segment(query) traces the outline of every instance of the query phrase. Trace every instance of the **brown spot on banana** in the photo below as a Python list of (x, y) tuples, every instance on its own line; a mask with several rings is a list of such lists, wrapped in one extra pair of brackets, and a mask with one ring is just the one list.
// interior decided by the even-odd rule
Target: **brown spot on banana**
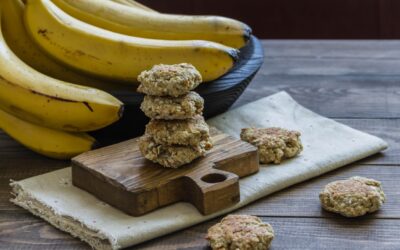
[(47, 30), (48, 29), (39, 29), (38, 31), (38, 35), (39, 34), (43, 36), (46, 36)]
[[(88, 54), (81, 50), (78, 50), (72, 51), (52, 41), (48, 35), (48, 34), (52, 33), (45, 29), (38, 29), (37, 33), (43, 37), (44, 39), (48, 40), (50, 44), (62, 50), (68, 56), (79, 57), (83, 57), (83, 56), (99, 61), (101, 59), (93, 55)], [(112, 65), (112, 63), (108, 61), (106, 63), (110, 65)]]
[[(78, 101), (62, 98), (57, 96), (53, 96), (35, 91), (36, 90), (29, 89), (30, 92), (37, 95), (43, 96), (47, 98), (47, 103), (48, 103), (52, 100), (62, 101), (63, 102), (78, 103)], [(1, 80), (6, 83), (14, 86), (19, 87), (19, 86), (6, 79), (2, 76), (0, 74), (0, 80)], [(9, 106), (11, 107), (9, 108), (14, 107), (14, 109), (13, 111), (23, 114), (24, 116), (28, 113), (14, 106)], [(82, 102), (88, 109), (90, 112), (94, 112), (93, 108), (91, 107), (89, 103), (84, 101), (85, 102)], [(41, 121), (41, 119), (37, 119), (39, 118), (37, 116), (35, 120)], [(119, 114), (119, 117), (123, 116), (121, 115), (123, 114)], [(123, 106), (122, 108), (122, 112), (123, 112)], [(119, 111), (120, 113), (121, 111), (121, 110)]]
[(31, 93), (46, 97), (46, 98), (56, 100), (58, 101), (69, 102), (77, 103), (79, 101), (72, 100), (61, 98), (57, 96), (53, 96), (38, 92), (34, 90), (29, 90)]
[(88, 102), (83, 102), (84, 105), (92, 112), (94, 112), (93, 108), (92, 108)]
[(37, 33), (43, 37), (44, 39), (49, 40), (50, 40), (47, 34), (48, 34), (48, 30), (46, 29), (38, 29)]
[[(49, 99), (58, 100), (58, 101), (71, 102), (79, 102), (77, 101), (61, 98), (56, 96), (53, 96), (38, 92), (34, 90), (30, 89), (27, 90), (34, 94), (46, 97)], [(16, 87), (20, 87), (21, 88), (19, 85), (12, 82), (6, 79), (1, 75), (0, 76), (0, 80), (4, 81), (3, 82)]]
[[(66, 50), (67, 53), (71, 53), (78, 56), (86, 56), (95, 60), (101, 60), (98, 57), (88, 54), (81, 50), (75, 50), (74, 52), (68, 51)], [(110, 63), (108, 62), (107, 62), (108, 64)]]

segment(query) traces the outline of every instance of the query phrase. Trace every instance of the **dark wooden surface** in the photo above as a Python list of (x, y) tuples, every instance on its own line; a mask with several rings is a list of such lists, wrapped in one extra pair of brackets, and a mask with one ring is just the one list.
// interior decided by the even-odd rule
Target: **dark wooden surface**
[(94, 195), (109, 204), (133, 216), (140, 216), (167, 205), (181, 201), (185, 201), (194, 205), (202, 214), (207, 215), (220, 211), (239, 202), (240, 198), (239, 178), (253, 174), (259, 171), (257, 148), (250, 144), (226, 134), (211, 126), (210, 135), (214, 146), (205, 155), (186, 166), (178, 169), (163, 168), (156, 164), (145, 159), (142, 155), (139, 148), (139, 138), (133, 139), (82, 154), (72, 159), (72, 181), (74, 185)]
[(171, 13), (200, 14), (209, 14), (229, 16), (248, 23), (253, 29), (256, 35), (262, 38), (273, 39), (343, 39), (396, 39), (400, 38), (400, 1), (396, 0), (295, 0), (250, 0), (244, 1), (216, 0), (172, 0), (168, 1), (162, 0), (138, 0), (162, 12)]
[[(276, 238), (271, 245), (273, 249), (400, 249), (400, 58), (400, 41), (265, 41), (265, 64), (249, 87), (235, 105), (236, 107), (281, 90), (287, 91), (299, 102), (306, 107), (358, 129), (381, 137), (389, 142), (390, 147), (387, 151), (271, 195), (236, 212), (261, 216), (263, 220), (272, 224), (276, 232)], [(89, 249), (86, 245), (64, 233), (54, 229), (50, 225), (8, 202), (10, 197), (8, 183), (9, 179), (18, 180), (67, 166), (68, 163), (49, 160), (27, 151), (5, 135), (0, 132), (0, 249)], [(388, 199), (379, 212), (357, 219), (347, 219), (321, 210), (318, 199), (318, 191), (329, 181), (350, 177), (355, 175), (371, 177), (381, 180)], [(221, 218), (213, 220), (151, 241), (132, 248), (133, 249), (162, 250), (183, 249), (181, 250), (207, 249), (207, 243), (204, 239), (206, 229)]]

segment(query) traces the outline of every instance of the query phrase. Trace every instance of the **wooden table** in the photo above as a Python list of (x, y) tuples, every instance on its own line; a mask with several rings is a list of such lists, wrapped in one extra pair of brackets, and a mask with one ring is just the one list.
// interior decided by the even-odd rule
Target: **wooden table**
[[(277, 41), (264, 41), (266, 54), (264, 66), (249, 87), (235, 105), (236, 107), (282, 90), (289, 92), (299, 103), (322, 115), (330, 117), (355, 128), (378, 136), (388, 141), (391, 147), (385, 152), (279, 192), (237, 211), (239, 213), (257, 215), (274, 226), (276, 236), (271, 249), (400, 249), (400, 47), (400, 41)], [(0, 249), (90, 249), (87, 245), (54, 228), (48, 224), (9, 202), (10, 194), (9, 179), (18, 180), (68, 166), (67, 162), (53, 161), (34, 154), (20, 146), (0, 131)], [(348, 219), (322, 211), (319, 205), (318, 192), (328, 182), (349, 177), (356, 175), (372, 177), (382, 181), (387, 198), (387, 202), (379, 212), (357, 219)], [(208, 227), (217, 222), (219, 218), (214, 220), (137, 246), (131, 249), (207, 249), (207, 243), (203, 238)]]

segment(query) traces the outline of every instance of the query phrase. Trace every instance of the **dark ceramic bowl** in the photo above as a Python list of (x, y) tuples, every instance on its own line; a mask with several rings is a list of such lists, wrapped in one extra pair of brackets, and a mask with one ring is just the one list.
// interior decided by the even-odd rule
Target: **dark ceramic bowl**
[[(204, 114), (205, 118), (209, 118), (224, 112), (232, 106), (234, 102), (238, 99), (255, 75), (261, 66), (264, 58), (262, 44), (256, 37), (252, 36), (248, 44), (240, 50), (240, 57), (233, 69), (222, 77), (212, 82), (201, 84), (196, 90), (205, 100)], [(118, 142), (135, 137), (139, 135), (143, 134), (145, 126), (148, 122), (148, 118), (144, 116), (143, 112), (140, 109), (140, 105), (143, 99), (143, 95), (133, 91), (122, 90), (111, 90), (110, 93), (125, 103), (125, 109), (123, 117), (116, 123), (101, 130), (92, 133), (98, 140), (102, 146)]]

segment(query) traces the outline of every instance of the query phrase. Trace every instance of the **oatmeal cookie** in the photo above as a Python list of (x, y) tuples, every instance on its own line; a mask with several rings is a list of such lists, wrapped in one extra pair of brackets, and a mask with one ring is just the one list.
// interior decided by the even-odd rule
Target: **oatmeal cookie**
[(152, 69), (147, 71), (143, 71), (138, 77), (138, 81), (141, 83), (137, 90), (137, 91), (148, 95), (159, 96), (168, 96), (177, 97), (186, 94), (190, 91), (197, 87), (202, 81), (201, 75), (193, 65), (185, 63), (170, 65), (159, 64), (161, 65), (155, 65)]
[(167, 97), (145, 96), (143, 101), (141, 105), (141, 109), (145, 114), (147, 116), (153, 119), (174, 120), (178, 120), (192, 118), (197, 115), (201, 115), (203, 110), (204, 104), (204, 100), (200, 95), (195, 92), (191, 91), (186, 95), (179, 97)]
[(197, 158), (205, 155), (206, 149), (201, 145), (196, 147), (188, 146), (173, 146), (158, 144), (154, 141), (152, 137), (147, 135), (145, 135), (140, 138), (139, 144), (139, 148), (143, 156), (147, 159), (168, 168), (177, 168), (183, 165), (187, 164), (191, 162)]
[(320, 201), (322, 206), (325, 210), (337, 213), (347, 217), (355, 217), (360, 216), (377, 211), (385, 201), (385, 195), (380, 182), (375, 180), (357, 176), (346, 180), (336, 181), (327, 184), (323, 190), (319, 195)]
[(246, 128), (242, 129), (240, 137), (244, 141), (248, 142), (258, 147), (259, 155), (260, 159), (260, 163), (271, 163), (279, 164), (284, 159), (291, 158), (297, 155), (302, 151), (303, 147), (300, 140), (300, 132), (295, 131), (291, 131), (281, 128), (273, 128)]
[(197, 146), (202, 145), (207, 150), (212, 147), (211, 138), (209, 132), (209, 128), (207, 124), (202, 116), (199, 115), (193, 118), (185, 120), (151, 120), (146, 126), (146, 131), (145, 133), (151, 136), (157, 144), (172, 145)]
[(228, 215), (219, 223), (208, 229), (207, 239), (208, 239), (213, 250), (263, 250), (268, 249), (274, 237), (274, 232), (272, 226), (267, 223), (263, 223), (258, 217), (247, 215)]

